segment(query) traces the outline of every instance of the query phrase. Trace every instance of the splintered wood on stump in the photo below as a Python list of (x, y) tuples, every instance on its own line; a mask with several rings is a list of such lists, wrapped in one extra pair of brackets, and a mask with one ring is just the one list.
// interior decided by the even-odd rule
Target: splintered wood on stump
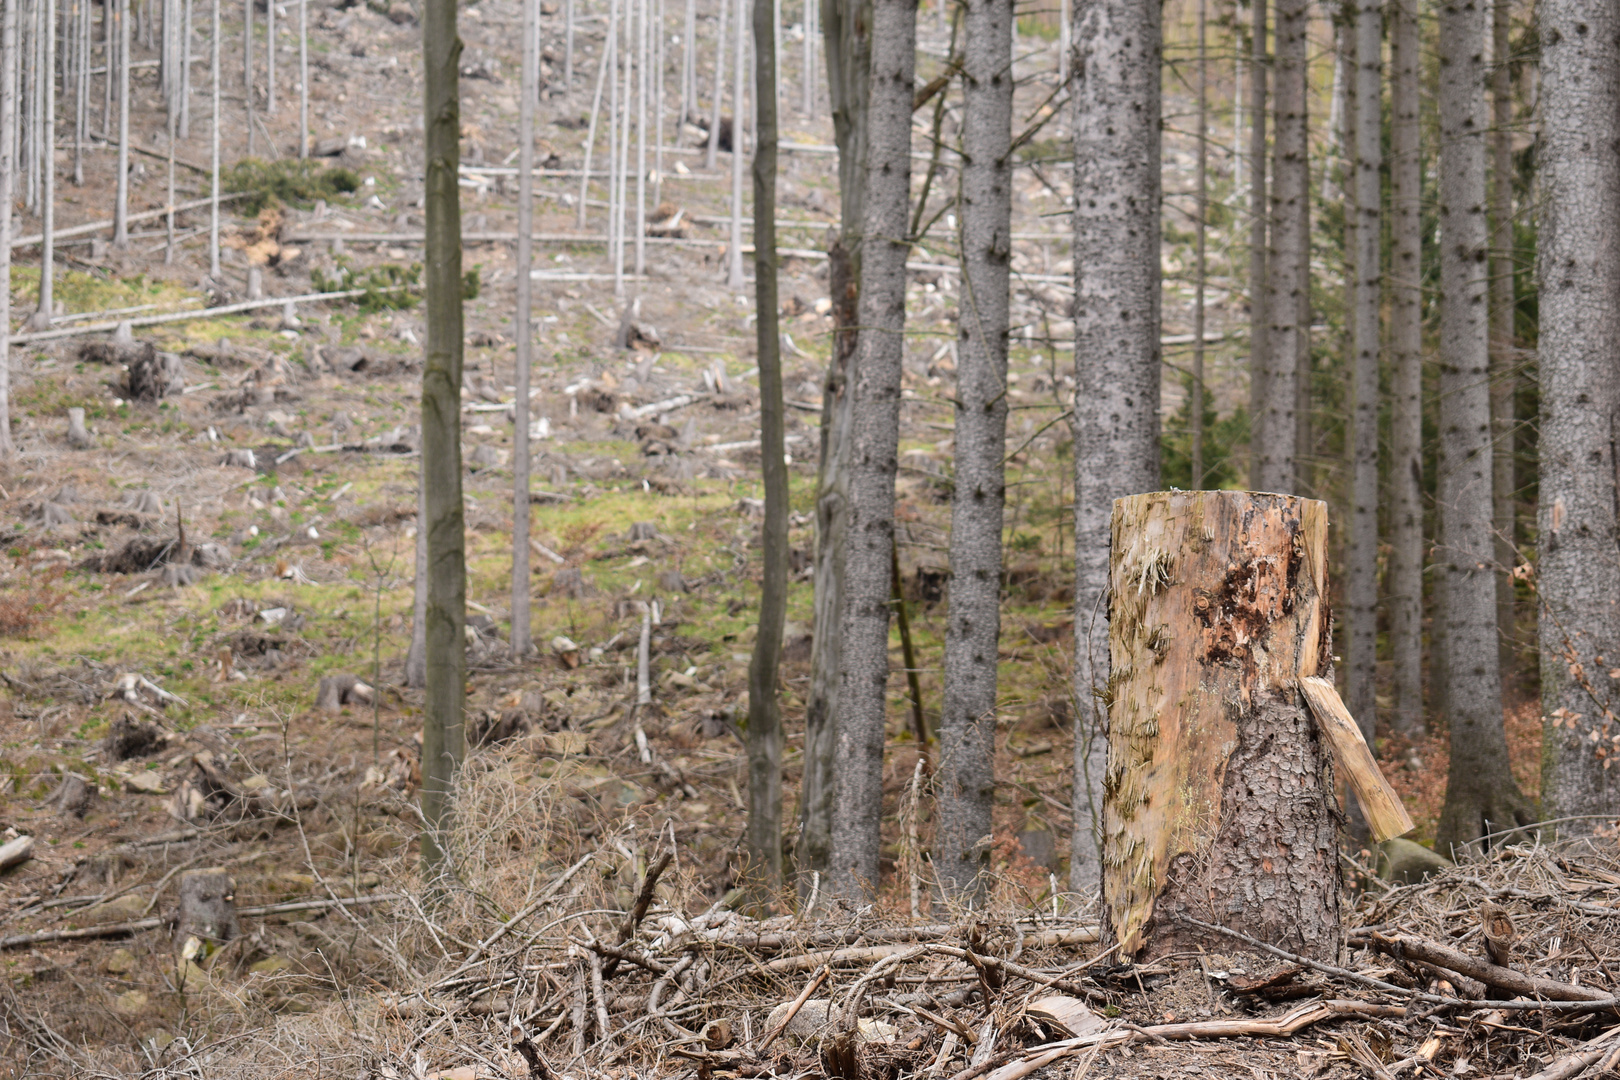
[(204, 942), (222, 943), (236, 936), (238, 926), (234, 902), (234, 883), (225, 869), (214, 867), (186, 871), (181, 875), (179, 889), (179, 906), (173, 941), (177, 949), (183, 949), (188, 938), (195, 937)]
[(1103, 888), (1107, 931), (1125, 956), (1160, 955), (1201, 944), (1226, 950), (1231, 945), (1181, 921), (1180, 915), (1227, 926), (1310, 957), (1331, 958), (1338, 952), (1340, 877), (1333, 779), (1330, 757), (1298, 689), (1298, 679), (1324, 671), (1330, 658), (1330, 617), (1326, 594), (1326, 504), (1286, 495), (1239, 492), (1160, 492), (1121, 498), (1114, 503), (1111, 564), (1109, 751), (1103, 803)]

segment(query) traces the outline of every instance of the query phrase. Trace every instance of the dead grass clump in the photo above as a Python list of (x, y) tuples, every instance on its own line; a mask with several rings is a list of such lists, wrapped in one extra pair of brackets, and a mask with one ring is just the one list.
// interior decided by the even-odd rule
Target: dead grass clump
[(56, 587), (62, 573), (60, 567), (37, 574), (29, 580), (13, 588), (0, 589), (0, 637), (12, 638), (28, 637), (40, 630), (44, 625), (64, 604), (68, 594)]

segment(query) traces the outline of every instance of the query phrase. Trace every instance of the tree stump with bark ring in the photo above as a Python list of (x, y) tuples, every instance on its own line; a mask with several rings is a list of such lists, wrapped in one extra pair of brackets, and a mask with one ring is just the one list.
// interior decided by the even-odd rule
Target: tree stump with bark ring
[(1122, 957), (1160, 955), (1200, 945), (1229, 952), (1231, 942), (1180, 921), (1182, 915), (1226, 926), (1310, 957), (1335, 958), (1339, 944), (1339, 824), (1330, 754), (1297, 687), (1299, 678), (1326, 673), (1332, 656), (1326, 565), (1327, 507), (1319, 501), (1268, 493), (1175, 491), (1132, 496), (1115, 501), (1112, 527), (1108, 762), (1103, 797), (1103, 886), (1105, 939), (1120, 944)]

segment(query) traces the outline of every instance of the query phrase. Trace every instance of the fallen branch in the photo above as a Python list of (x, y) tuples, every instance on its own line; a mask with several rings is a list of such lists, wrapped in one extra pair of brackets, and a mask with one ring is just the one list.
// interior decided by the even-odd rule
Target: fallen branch
[[(665, 851), (658, 861), (646, 872), (637, 898), (619, 931), (617, 945), (623, 947), (633, 938), (637, 928), (650, 907), (658, 880), (673, 860), (673, 852)], [(602, 976), (605, 980), (613, 975), (621, 958), (619, 950), (613, 950), (603, 967)]]
[(761, 1055), (771, 1045), (792, 1022), (804, 1005), (830, 976), (831, 968), (824, 965), (806, 985), (791, 1005), (779, 1023), (769, 1031), (757, 1048), (756, 1053)]
[[(24, 947), (45, 943), (117, 936), (159, 928), (169, 922), (164, 916), (98, 926), (29, 933), (0, 938), (0, 950)], [(296, 902), (238, 909), (237, 915), (243, 917), (262, 917), (276, 914), (349, 907), (396, 901), (402, 898), (397, 894), (375, 894), (367, 896)]]
[(1420, 938), (1401, 936), (1388, 937), (1375, 933), (1361, 939), (1387, 955), (1400, 959), (1411, 958), (1448, 969), (1493, 987), (1524, 996), (1544, 998), (1559, 1001), (1596, 1001), (1609, 1000), (1610, 996), (1600, 991), (1517, 971)]

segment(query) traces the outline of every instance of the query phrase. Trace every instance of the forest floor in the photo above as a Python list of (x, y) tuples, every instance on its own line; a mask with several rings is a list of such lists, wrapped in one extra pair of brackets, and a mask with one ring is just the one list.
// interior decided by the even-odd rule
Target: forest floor
[[(752, 294), (724, 288), (731, 155), (707, 168), (695, 129), (671, 130), (660, 198), (682, 214), (683, 237), (649, 239), (645, 272), (615, 296), (595, 183), (585, 229), (577, 221), (579, 150), (603, 21), (583, 20), (573, 88), (542, 103), (537, 219), (537, 255), (533, 578), (535, 659), (509, 660), (514, 251), (476, 234), (514, 230), (517, 4), (488, 0), (463, 10), (465, 264), (480, 286), (467, 308), (465, 444), (469, 587), (469, 757), (457, 843), (465, 889), (428, 920), (412, 902), (421, 700), (400, 685), (412, 605), (421, 313), (380, 293), (353, 304), (303, 305), (290, 325), (277, 309), (136, 328), (137, 340), (181, 357), (186, 392), (154, 402), (130, 401), (124, 354), (82, 348), (104, 333), (13, 346), (13, 406), (20, 456), (0, 480), (7, 568), (0, 572), (0, 838), (35, 836), (33, 860), (0, 875), (0, 938), (161, 919), (184, 868), (227, 867), (241, 908), (306, 904), (250, 918), (227, 949), (179, 964), (161, 925), (118, 937), (41, 941), (0, 952), (0, 1076), (179, 1068), (227, 1045), (243, 1070), (309, 1073), (309, 1058), (422, 1077), (455, 1065), (497, 1076), (519, 1060), (477, 1056), (501, 1030), (500, 987), (450, 973), (461, 956), (581, 856), (594, 859), (551, 903), (579, 925), (625, 909), (661, 845), (678, 852), (654, 916), (701, 913), (733, 895), (744, 815), (740, 717), (758, 592), (760, 517)], [(1076, 929), (1096, 921), (1081, 899), (1060, 894), (1069, 842), (1072, 626), (1067, 287), (1061, 116), (1025, 145), (1017, 179), (1007, 558), (997, 750), (994, 923), (1064, 929), (1072, 944), (1030, 948), (1054, 972), (1096, 952)], [(55, 291), (66, 316), (128, 309), (127, 318), (243, 299), (251, 262), (270, 296), (299, 296), (341, 279), (380, 284), (409, 278), (422, 231), (418, 31), (402, 8), (392, 17), (364, 7), (311, 9), (311, 120), (359, 186), (226, 218), (225, 282), (207, 282), (206, 209), (181, 212), (173, 262), (162, 229), (138, 225), (129, 252), (62, 242)], [(825, 100), (812, 118), (798, 111), (798, 43), (784, 42), (784, 152), (780, 187), (782, 266), (792, 488), (793, 579), (783, 676), (789, 806), (796, 804), (812, 624), (808, 573), (822, 375), (829, 346), (823, 244), (839, 205)], [(899, 506), (900, 556), (926, 715), (938, 717), (948, 532), (956, 257), (943, 222), (912, 256)], [(885, 789), (885, 891), (877, 909), (851, 921), (958, 921), (910, 889), (928, 836), (928, 791), (911, 788), (919, 756), (897, 636)], [(1235, 1013), (1208, 960), (1141, 973), (1137, 991), (1110, 985), (1108, 1008), (1146, 1024)], [(679, 1023), (762, 1024), (754, 1007), (792, 998), (809, 968), (718, 993), (720, 962)], [(1245, 399), (1235, 334), (1245, 316), (1230, 273), (1212, 294), (1210, 380), (1222, 409)], [(504, 1000), (549, 1020), (578, 961), (500, 958), (518, 973)], [(1445, 772), (1442, 741), (1388, 762), (1423, 829), (1431, 829)], [(58, 229), (99, 218), (110, 204), (115, 153), (100, 143), (86, 154), (84, 187), (61, 186)], [(1104, 1052), (1092, 1076), (1203, 1068), (1208, 1051), (1153, 1043)], [(1041, 120), (1054, 83), (1055, 42), (1021, 38), (1019, 124)], [(296, 144), (295, 52), (282, 40), (276, 110), (259, 119), (280, 159)], [(1347, 1061), (1332, 1042), (1254, 1050), (1252, 1074), (1281, 1076)], [(1184, 361), (1192, 292), (1173, 253), (1164, 298), (1169, 371)], [(164, 206), (165, 144), (141, 135), (130, 209)], [(636, 635), (652, 600), (654, 708), (632, 713)], [(380, 688), (373, 701), (316, 709), (319, 680), (348, 672)], [(131, 131), (162, 131), (154, 69), (137, 69)], [(19, 249), (13, 312), (38, 295), (37, 248)], [(247, 154), (240, 92), (227, 96), (226, 162)], [(939, 68), (947, 40), (924, 18), (922, 77)], [(207, 117), (195, 114), (181, 162), (206, 161)], [(612, 343), (631, 301), (642, 341), (627, 351)], [(67, 408), (85, 408), (92, 444), (68, 443)], [(645, 1005), (645, 982), (601, 1004), (616, 1015)], [(1189, 139), (1170, 134), (1166, 161), (1190, 176)], [(181, 523), (198, 571), (167, 563)], [(1512, 727), (1517, 758), (1534, 758), (1528, 714)], [(206, 194), (206, 176), (182, 165), (180, 199)], [(1186, 255), (1186, 222), (1170, 207), (1170, 251)], [(61, 806), (68, 774), (88, 780), (88, 799)], [(691, 402), (629, 420), (622, 412), (683, 396)], [(227, 48), (226, 86), (240, 87), (240, 51)], [(1180, 382), (1166, 377), (1166, 415), (1180, 408)], [(560, 47), (548, 44), (548, 79), (560, 81)], [(544, 40), (561, 40), (559, 17), (547, 13)], [(963, 982), (942, 958), (930, 978)]]

